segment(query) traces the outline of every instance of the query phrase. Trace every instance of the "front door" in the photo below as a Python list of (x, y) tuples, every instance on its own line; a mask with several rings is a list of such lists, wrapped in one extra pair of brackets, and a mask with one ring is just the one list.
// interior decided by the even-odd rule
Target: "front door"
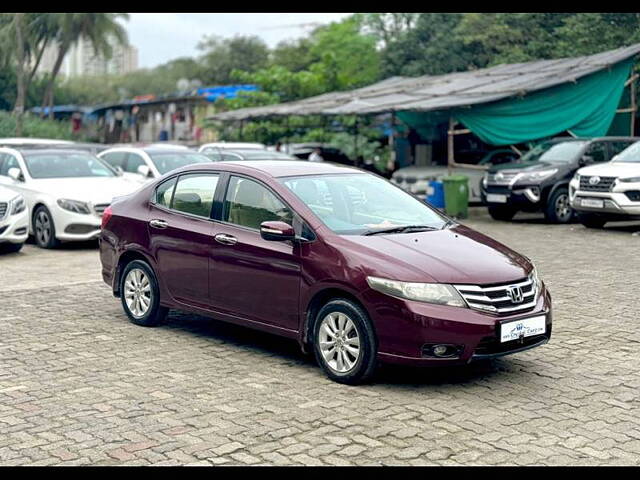
[(151, 203), (148, 224), (151, 251), (155, 258), (160, 272), (159, 277), (170, 294), (177, 302), (202, 308), (209, 307), (209, 264), (211, 260), (213, 223), (211, 216), (213, 200), (219, 177), (219, 174), (199, 173), (191, 173), (172, 178), (159, 185), (156, 190), (155, 201)]
[(292, 224), (293, 212), (270, 189), (258, 182), (241, 176), (230, 176), (222, 213), (222, 222), (216, 224), (214, 235), (215, 244), (209, 279), (211, 304), (215, 310), (258, 322), (290, 330), (299, 330), (299, 306), (300, 272), (299, 249), (298, 243), (263, 240), (259, 231), (262, 221), (279, 220)]

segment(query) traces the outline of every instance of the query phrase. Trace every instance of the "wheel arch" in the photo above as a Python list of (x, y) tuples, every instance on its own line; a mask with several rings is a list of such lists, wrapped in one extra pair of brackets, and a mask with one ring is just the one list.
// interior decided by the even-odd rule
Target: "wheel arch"
[(141, 260), (148, 264), (154, 273), (155, 275), (155, 268), (154, 264), (147, 255), (136, 249), (130, 249), (125, 251), (119, 256), (113, 280), (112, 288), (114, 296), (120, 297), (120, 287), (122, 271), (127, 264), (135, 260)]

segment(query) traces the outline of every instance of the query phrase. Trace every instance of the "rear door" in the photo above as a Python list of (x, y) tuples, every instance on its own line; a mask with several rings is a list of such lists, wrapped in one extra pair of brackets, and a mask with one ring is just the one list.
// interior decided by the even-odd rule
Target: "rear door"
[(209, 307), (209, 271), (213, 242), (213, 223), (211, 216), (214, 196), (219, 179), (219, 173), (190, 173), (171, 178), (159, 185), (156, 190), (155, 199), (150, 206), (149, 225), (150, 248), (156, 260), (160, 273), (159, 277), (174, 300), (183, 304), (204, 308)]

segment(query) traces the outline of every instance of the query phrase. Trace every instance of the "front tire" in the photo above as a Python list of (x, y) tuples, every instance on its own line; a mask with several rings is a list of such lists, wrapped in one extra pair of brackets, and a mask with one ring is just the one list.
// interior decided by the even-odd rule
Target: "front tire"
[(330, 301), (321, 308), (315, 318), (313, 333), (313, 346), (316, 359), (329, 378), (339, 383), (354, 385), (363, 383), (370, 379), (374, 373), (377, 365), (377, 341), (373, 327), (366, 312), (355, 302), (345, 299), (336, 299)]
[(35, 240), (38, 247), (48, 249), (56, 248), (60, 243), (56, 236), (55, 226), (53, 220), (52, 215), (46, 207), (41, 205), (35, 211), (33, 217), (33, 221)]
[(513, 208), (500, 206), (489, 206), (488, 211), (491, 217), (495, 220), (504, 221), (508, 221), (512, 220), (516, 213), (517, 212)]
[(571, 221), (574, 212), (569, 202), (569, 196), (568, 189), (564, 187), (558, 189), (549, 197), (545, 211), (546, 220), (552, 223), (565, 224)]
[(146, 262), (139, 260), (134, 260), (126, 265), (122, 273), (120, 281), (120, 297), (123, 308), (132, 323), (142, 326), (150, 327), (158, 325), (165, 317), (168, 311), (168, 308), (160, 306), (160, 297), (157, 279), (152, 269)]
[(606, 219), (600, 216), (592, 214), (578, 213), (578, 219), (582, 225), (588, 228), (599, 229), (603, 228), (607, 221)]

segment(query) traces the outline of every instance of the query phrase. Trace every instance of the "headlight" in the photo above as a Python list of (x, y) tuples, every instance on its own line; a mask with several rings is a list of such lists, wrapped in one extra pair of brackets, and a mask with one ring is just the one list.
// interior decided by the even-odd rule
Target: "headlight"
[(87, 203), (73, 200), (62, 199), (58, 199), (57, 203), (60, 207), (64, 209), (75, 213), (84, 214), (91, 214), (89, 207)]
[(527, 173), (523, 173), (517, 181), (527, 181), (538, 182), (543, 180), (557, 173), (558, 169), (547, 169), (549, 170), (544, 170), (533, 172)]
[(618, 178), (619, 183), (620, 182), (629, 183), (640, 183), (640, 177), (630, 177), (628, 178)]
[(538, 275), (537, 268), (534, 266), (531, 274), (530, 275), (535, 287), (536, 291), (536, 298), (539, 293), (540, 293), (542, 286), (542, 282), (539, 276)]
[(486, 188), (488, 184), (488, 173), (485, 173), (483, 176), (482, 181), (482, 185)]
[(26, 204), (23, 197), (22, 196), (18, 196), (11, 201), (12, 206), (10, 215), (14, 215), (23, 212), (26, 208)]
[(410, 300), (452, 306), (465, 307), (466, 304), (460, 295), (453, 286), (447, 284), (431, 283), (420, 283), (404, 282), (374, 277), (367, 277), (367, 281), (370, 287), (375, 290), (385, 294)]
[(574, 180), (579, 183), (580, 181), (580, 176), (579, 174), (575, 174), (573, 178), (573, 180)]

